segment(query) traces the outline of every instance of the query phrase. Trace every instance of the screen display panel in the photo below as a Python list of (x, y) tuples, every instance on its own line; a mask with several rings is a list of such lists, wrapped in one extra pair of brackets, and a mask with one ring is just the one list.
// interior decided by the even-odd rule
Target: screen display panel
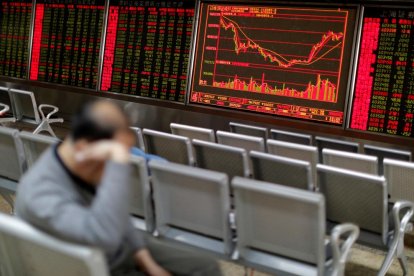
[(188, 61), (189, 57), (195, 6), (195, 1), (145, 1), (111, 0), (109, 10), (100, 90), (157, 99), (181, 102), (185, 100)]
[(271, 4), (245, 4), (210, 2), (206, 1), (201, 3), (197, 32), (189, 99), (190, 103), (242, 110), (342, 125), (343, 121), (353, 40), (357, 11), (356, 7), (291, 5)]

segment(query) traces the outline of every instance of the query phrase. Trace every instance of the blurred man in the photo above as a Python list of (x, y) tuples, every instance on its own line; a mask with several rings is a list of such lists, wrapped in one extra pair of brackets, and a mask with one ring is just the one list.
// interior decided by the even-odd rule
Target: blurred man
[(100, 248), (104, 251), (113, 275), (140, 275), (144, 273), (148, 275), (221, 275), (216, 262), (204, 257), (197, 257), (193, 254), (163, 245), (156, 241), (145, 242), (141, 233), (134, 229), (129, 214), (131, 198), (130, 186), (131, 168), (129, 164), (129, 151), (134, 142), (133, 133), (129, 128), (129, 122), (121, 108), (108, 101), (98, 101), (85, 105), (75, 116), (70, 134), (62, 143), (50, 148), (22, 178), (18, 187), (16, 202), (16, 212), (18, 216), (44, 231), (63, 239)]

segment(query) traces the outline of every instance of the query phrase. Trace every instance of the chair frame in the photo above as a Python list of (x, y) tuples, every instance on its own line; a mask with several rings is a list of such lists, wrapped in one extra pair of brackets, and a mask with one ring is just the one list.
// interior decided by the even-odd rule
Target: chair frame
[[(270, 131), (271, 135), (271, 139), (275, 140), (280, 141), (305, 145), (312, 145), (313, 142), (312, 135), (305, 134), (292, 132), (288, 131), (284, 131), (276, 129), (271, 129)], [(285, 140), (281, 140), (277, 139), (277, 134), (285, 135), (286, 136), (290, 136), (294, 138), (299, 139), (307, 140), (307, 142), (305, 143), (293, 142)]]
[(331, 166), (338, 167), (351, 170), (351, 169), (344, 167), (333, 165), (332, 165), (331, 161), (327, 161), (332, 157), (338, 157), (342, 159), (344, 161), (348, 161), (352, 162), (352, 160), (355, 160), (368, 163), (371, 165), (375, 165), (373, 171), (370, 171), (354, 170), (363, 173), (368, 173), (376, 175), (378, 175), (378, 158), (375, 156), (368, 155), (357, 153), (348, 152), (336, 150), (328, 148), (323, 148), (322, 151), (323, 158), (324, 164)]
[[(406, 200), (414, 202), (414, 198), (411, 199), (407, 198), (396, 198), (393, 194), (393, 185), (396, 185), (395, 184), (391, 179), (389, 170), (389, 166), (396, 167), (404, 168), (405, 169), (412, 170), (414, 175), (414, 163), (406, 161), (398, 160), (394, 159), (384, 158), (383, 164), (384, 166), (384, 175), (386, 178), (388, 182), (388, 192), (390, 196), (390, 201), (394, 202), (398, 200)], [(411, 183), (403, 183), (408, 186)], [(414, 188), (412, 188), (413, 190), (413, 195), (414, 193)], [(403, 188), (405, 187), (400, 187)]]
[[(214, 130), (211, 129), (198, 127), (181, 124), (174, 123), (170, 123), (170, 127), (171, 131), (172, 134), (177, 135), (184, 136), (190, 138), (190, 140), (194, 140), (192, 138), (185, 135), (180, 134), (180, 130), (187, 131), (196, 132), (209, 137), (207, 141), (215, 143), (216, 139), (215, 135)], [(201, 139), (196, 139), (199, 140)]]
[[(74, 258), (78, 260), (82, 260), (85, 266), (91, 274), (96, 276), (100, 275), (105, 276), (109, 276), (109, 269), (107, 265), (106, 260), (102, 251), (96, 248), (71, 243), (58, 239), (36, 229), (32, 226), (17, 218), (0, 213), (0, 237), (4, 234), (20, 240), (23, 243), (33, 243), (41, 247), (51, 250), (53, 250), (70, 258)], [(12, 264), (14, 263), (10, 258), (8, 253), (10, 248), (7, 244), (0, 239), (0, 255), (3, 255), (1, 260), (3, 271), (6, 275), (19, 275), (22, 273), (26, 273), (29, 271), (21, 271), (22, 267), (19, 268), (20, 273), (16, 270), (17, 268)], [(13, 244), (13, 249), (17, 249), (19, 245)], [(86, 261), (93, 259), (94, 263)], [(44, 261), (47, 262), (46, 258)]]
[(145, 145), (141, 128), (137, 127), (130, 127), (130, 129), (134, 131), (136, 135), (137, 143), (138, 147), (143, 151), (145, 152)]
[[(382, 209), (383, 216), (384, 216), (381, 236), (382, 244), (378, 244), (373, 238), (376, 234), (366, 230), (361, 230), (361, 234), (357, 242), (366, 245), (388, 252), (382, 264), (378, 276), (384, 276), (387, 272), (392, 263), (393, 259), (396, 257), (401, 265), (404, 275), (408, 275), (408, 269), (407, 260), (404, 251), (404, 236), (406, 232), (412, 229), (412, 225), (410, 221), (414, 213), (414, 203), (407, 201), (397, 201), (392, 208), (392, 216), (389, 216), (388, 211), (388, 201), (387, 197), (386, 180), (383, 176), (376, 176), (352, 171), (320, 164), (317, 165), (318, 174), (327, 172), (328, 173), (341, 174), (366, 179), (371, 181), (375, 181), (384, 187), (384, 201)], [(394, 228), (391, 234), (388, 227), (388, 221), (393, 218)], [(402, 210), (406, 210), (402, 217), (401, 216)]]
[[(265, 140), (264, 139), (260, 137), (252, 136), (241, 134), (223, 131), (217, 131), (216, 134), (218, 143), (221, 144), (227, 145), (229, 144), (223, 143), (222, 137), (234, 139), (245, 140), (243, 141), (251, 142), (259, 144), (262, 152), (265, 152), (266, 150)], [(234, 146), (235, 145), (228, 145), (230, 146)], [(245, 149), (249, 152), (250, 150)]]
[[(264, 127), (253, 126), (251, 125), (238, 123), (234, 122), (230, 122), (229, 125), (230, 132), (239, 134), (263, 138), (266, 141), (268, 138), (268, 129)], [(261, 133), (265, 135), (255, 135), (245, 134), (237, 131), (237, 128), (240, 128), (248, 130), (260, 132)]]

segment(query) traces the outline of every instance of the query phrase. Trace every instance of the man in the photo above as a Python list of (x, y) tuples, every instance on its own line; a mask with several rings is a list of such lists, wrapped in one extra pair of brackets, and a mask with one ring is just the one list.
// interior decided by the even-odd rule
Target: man
[(74, 117), (71, 133), (62, 143), (50, 148), (22, 178), (18, 187), (16, 202), (16, 212), (18, 216), (44, 231), (63, 239), (78, 243), (99, 247), (104, 251), (113, 275), (141, 275), (141, 273), (160, 276), (175, 274), (180, 275), (220, 275), (216, 262), (203, 257), (196, 257), (192, 254), (162, 245), (153, 240), (146, 245), (140, 233), (134, 229), (128, 213), (131, 200), (130, 185), (131, 168), (129, 164), (129, 150), (133, 145), (132, 133), (129, 128), (129, 123), (121, 108), (108, 101), (98, 101), (85, 105)]

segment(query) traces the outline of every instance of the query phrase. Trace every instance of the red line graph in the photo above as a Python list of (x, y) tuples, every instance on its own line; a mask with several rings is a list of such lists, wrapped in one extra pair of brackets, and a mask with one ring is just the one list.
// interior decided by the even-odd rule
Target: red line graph
[[(245, 53), (250, 49), (258, 52), (266, 60), (268, 60), (273, 63), (277, 63), (277, 65), (284, 68), (288, 68), (297, 65), (310, 65), (318, 61), (342, 44), (343, 33), (337, 33), (330, 31), (323, 35), (322, 36), (321, 41), (314, 45), (312, 47), (307, 58), (301, 59), (290, 59), (272, 50), (263, 47), (247, 36), (236, 22), (221, 14), (220, 21), (220, 26), (226, 30), (230, 29), (234, 32), (233, 39), (235, 46), (235, 52), (238, 54)], [(330, 41), (337, 42), (333, 47), (326, 47)]]

